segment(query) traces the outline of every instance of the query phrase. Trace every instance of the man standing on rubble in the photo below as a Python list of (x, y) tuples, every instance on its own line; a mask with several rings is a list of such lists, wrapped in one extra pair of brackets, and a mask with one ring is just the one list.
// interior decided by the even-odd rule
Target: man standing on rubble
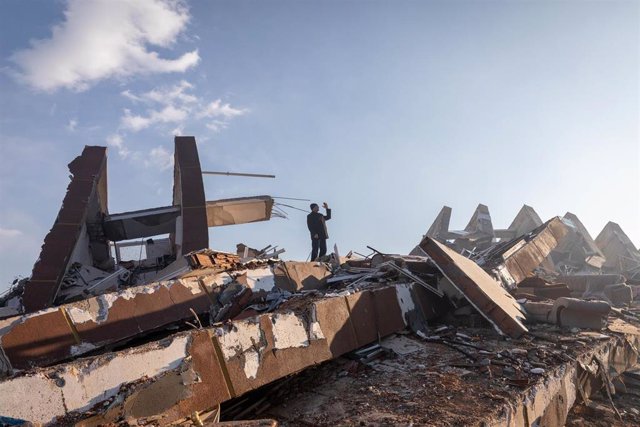
[(322, 207), (326, 210), (326, 215), (319, 213), (319, 207), (315, 202), (310, 205), (311, 212), (307, 217), (307, 224), (310, 232), (312, 244), (311, 261), (315, 261), (319, 257), (323, 257), (327, 253), (326, 242), (328, 235), (326, 225), (326, 221), (331, 219), (331, 210), (326, 202), (324, 202)]

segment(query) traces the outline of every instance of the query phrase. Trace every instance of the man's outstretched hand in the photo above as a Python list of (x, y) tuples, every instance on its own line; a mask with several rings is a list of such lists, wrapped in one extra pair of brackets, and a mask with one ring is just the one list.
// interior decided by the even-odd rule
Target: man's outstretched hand
[(323, 207), (324, 209), (328, 209), (329, 207), (327, 203), (325, 202), (323, 202)]

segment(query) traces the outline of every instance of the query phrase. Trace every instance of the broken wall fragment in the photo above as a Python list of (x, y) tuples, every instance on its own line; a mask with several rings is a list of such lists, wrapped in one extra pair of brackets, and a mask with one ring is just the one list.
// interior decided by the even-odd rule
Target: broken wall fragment
[(485, 253), (483, 267), (488, 270), (493, 270), (495, 274), (507, 287), (512, 288), (527, 277), (532, 277), (534, 269), (539, 266), (566, 235), (568, 231), (566, 226), (559, 217), (554, 217), (527, 235), (496, 246)]
[(460, 255), (451, 249), (429, 237), (425, 237), (420, 246), (435, 263), (442, 273), (491, 324), (501, 333), (513, 337), (517, 337), (528, 330), (523, 324), (524, 316), (518, 304), (495, 279), (490, 276), (479, 266), (474, 262)]
[(99, 232), (101, 216), (107, 212), (106, 147), (86, 146), (81, 155), (75, 158), (68, 166), (72, 176), (60, 210), (53, 226), (45, 238), (38, 260), (35, 264), (30, 278), (26, 283), (23, 298), (25, 312), (32, 312), (48, 307), (53, 303), (69, 265), (76, 261), (89, 261), (88, 265), (93, 265), (94, 261), (107, 267), (110, 260), (107, 243)]

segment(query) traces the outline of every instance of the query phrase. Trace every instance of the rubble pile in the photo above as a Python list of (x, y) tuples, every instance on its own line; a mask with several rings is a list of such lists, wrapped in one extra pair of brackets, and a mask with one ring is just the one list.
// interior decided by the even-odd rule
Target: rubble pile
[[(640, 254), (619, 226), (610, 222), (594, 241), (575, 214), (543, 220), (526, 204), (507, 229), (494, 229), (488, 207), (480, 204), (466, 228), (457, 232), (448, 229), (452, 209), (445, 207), (410, 254), (373, 253), (365, 257), (331, 255), (318, 262), (283, 261), (277, 257), (284, 251), (270, 245), (258, 251), (240, 243), (235, 254), (208, 249), (208, 227), (269, 219), (272, 203), (263, 196), (206, 202), (194, 138), (177, 137), (173, 206), (110, 216), (106, 203), (106, 152), (92, 146), (69, 166), (74, 174), (65, 201), (30, 277), (17, 283), (0, 303), (0, 422), (17, 425), (28, 422), (50, 425), (360, 425), (372, 423), (428, 425), (563, 425), (605, 405), (618, 423), (639, 423), (640, 415), (625, 406), (639, 391), (640, 308), (636, 303), (640, 286)], [(130, 244), (146, 256), (123, 261), (122, 251)], [(124, 238), (143, 239), (133, 245)]]

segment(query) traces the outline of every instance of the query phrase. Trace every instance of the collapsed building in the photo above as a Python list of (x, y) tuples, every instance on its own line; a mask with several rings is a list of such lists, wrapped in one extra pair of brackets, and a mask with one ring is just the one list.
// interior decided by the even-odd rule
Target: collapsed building
[[(0, 300), (0, 421), (17, 425), (28, 422), (49, 425), (364, 425), (368, 424), (461, 425), (565, 425), (573, 406), (608, 408), (620, 422), (640, 423), (640, 414), (623, 404), (639, 394), (640, 311), (635, 301), (640, 287), (640, 252), (617, 224), (609, 223), (594, 241), (576, 215), (570, 213), (543, 222), (532, 207), (524, 206), (507, 229), (494, 229), (487, 205), (479, 205), (465, 230), (449, 231), (451, 208), (445, 207), (410, 254), (373, 253), (365, 257), (331, 255), (320, 262), (283, 261), (276, 257), (283, 250), (255, 250), (240, 244), (235, 254), (209, 249), (208, 227), (269, 220), (276, 213), (272, 196), (206, 201), (195, 138), (177, 136), (175, 144), (174, 194), (172, 206), (115, 214), (107, 211), (106, 148), (89, 146), (69, 166), (72, 177), (60, 211), (31, 274)], [(134, 238), (144, 245), (146, 257), (124, 261), (120, 251)]]

